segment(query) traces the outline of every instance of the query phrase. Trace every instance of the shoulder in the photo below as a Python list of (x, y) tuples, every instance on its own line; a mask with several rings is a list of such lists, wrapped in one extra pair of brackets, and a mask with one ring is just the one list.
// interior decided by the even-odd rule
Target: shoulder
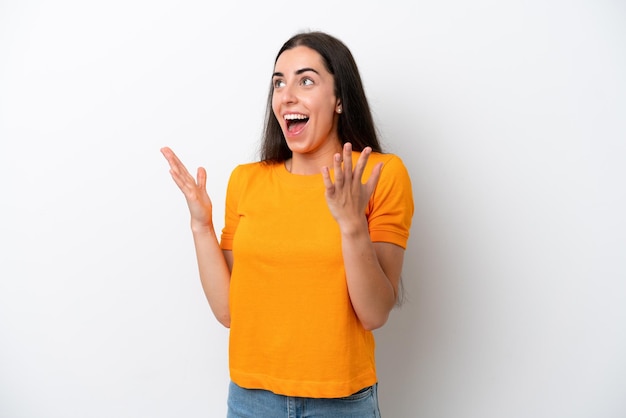
[(237, 165), (231, 172), (231, 181), (236, 179), (240, 180), (248, 178), (251, 178), (271, 172), (275, 168), (276, 164), (269, 163), (263, 162), (254, 162), (250, 163), (246, 163)]
[(397, 154), (383, 153), (376, 153), (371, 154), (364, 173), (364, 179), (367, 179), (376, 165), (382, 162), (382, 167), (379, 179), (372, 198), (379, 202), (387, 200), (392, 196), (403, 195), (409, 200), (412, 200), (412, 183), (407, 169), (402, 159)]
[(271, 169), (274, 165), (274, 164), (262, 162), (253, 162), (249, 163), (245, 163), (237, 165), (232, 171), (232, 173), (242, 174), (246, 174), (262, 172)]
[(402, 159), (398, 155), (389, 153), (382, 153), (374, 152), (369, 156), (367, 171), (371, 171), (375, 165), (382, 162), (381, 180), (386, 179), (396, 178), (400, 177), (409, 180), (409, 176), (408, 171)]
[(379, 163), (383, 164), (378, 182), (370, 199), (366, 212), (368, 220), (371, 238), (373, 242), (387, 242), (406, 248), (410, 228), (414, 211), (414, 205), (411, 181), (407, 170), (401, 158), (394, 154), (372, 153), (368, 162), (372, 169)]
[(381, 162), (385, 165), (391, 164), (392, 165), (399, 165), (404, 166), (402, 159), (398, 155), (390, 153), (386, 153), (372, 152), (370, 156), (370, 161), (375, 164)]
[(274, 163), (258, 162), (238, 164), (232, 171), (228, 183), (228, 188), (233, 191), (236, 190), (243, 192), (251, 187), (258, 187), (264, 185), (272, 184), (271, 178), (274, 177), (275, 172), (278, 165)]

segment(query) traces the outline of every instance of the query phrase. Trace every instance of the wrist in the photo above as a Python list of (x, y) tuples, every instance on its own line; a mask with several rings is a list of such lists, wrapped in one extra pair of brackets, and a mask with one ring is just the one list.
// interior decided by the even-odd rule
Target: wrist
[(339, 225), (341, 234), (344, 237), (357, 237), (363, 235), (369, 236), (369, 228), (367, 219), (364, 215), (362, 218), (357, 219), (353, 219), (347, 222), (340, 223)]
[(214, 228), (212, 224), (195, 224), (193, 221), (190, 226), (191, 226), (191, 230), (194, 235), (204, 235), (206, 234), (215, 235), (215, 233)]

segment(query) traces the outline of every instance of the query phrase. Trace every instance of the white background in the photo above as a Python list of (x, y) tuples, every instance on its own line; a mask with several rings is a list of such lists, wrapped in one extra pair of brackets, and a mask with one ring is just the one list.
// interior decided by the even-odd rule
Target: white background
[(171, 180), (159, 147), (169, 144), (191, 168), (206, 166), (218, 230), (222, 227), (224, 194), (229, 173), (236, 164), (256, 160), (273, 60), (282, 42), (301, 29), (323, 29), (345, 41), (356, 57), (386, 149), (402, 156), (412, 176), (416, 210), (404, 271), (407, 301), (377, 334), (381, 409), (385, 418), (620, 418), (626, 416), (626, 4), (619, 0), (545, 1), (400, 1), (230, 2), (149, 0), (75, 1), (0, 0), (0, 416), (4, 418), (65, 418), (224, 417), (227, 385), (227, 331), (214, 321), (199, 285), (184, 199)]

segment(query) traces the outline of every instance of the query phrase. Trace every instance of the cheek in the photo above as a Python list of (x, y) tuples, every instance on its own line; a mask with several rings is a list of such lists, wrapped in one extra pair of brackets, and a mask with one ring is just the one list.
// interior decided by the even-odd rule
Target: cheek
[(280, 122), (279, 111), (280, 110), (279, 101), (276, 96), (277, 95), (273, 95), (272, 98), (272, 111), (277, 120)]

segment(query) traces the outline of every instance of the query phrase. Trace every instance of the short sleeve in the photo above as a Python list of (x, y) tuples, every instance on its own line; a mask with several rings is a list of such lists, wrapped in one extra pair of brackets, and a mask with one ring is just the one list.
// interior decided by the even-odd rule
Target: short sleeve
[(378, 184), (369, 203), (366, 214), (368, 218), (370, 237), (373, 242), (388, 242), (406, 248), (414, 210), (414, 206), (411, 181), (407, 170), (401, 159), (395, 155), (385, 154), (388, 158), (384, 162)]
[(225, 210), (225, 222), (221, 234), (220, 245), (223, 250), (232, 250), (233, 240), (240, 218), (238, 208), (239, 202), (242, 192), (242, 185), (241, 166), (237, 166), (232, 172), (229, 179), (226, 195)]

